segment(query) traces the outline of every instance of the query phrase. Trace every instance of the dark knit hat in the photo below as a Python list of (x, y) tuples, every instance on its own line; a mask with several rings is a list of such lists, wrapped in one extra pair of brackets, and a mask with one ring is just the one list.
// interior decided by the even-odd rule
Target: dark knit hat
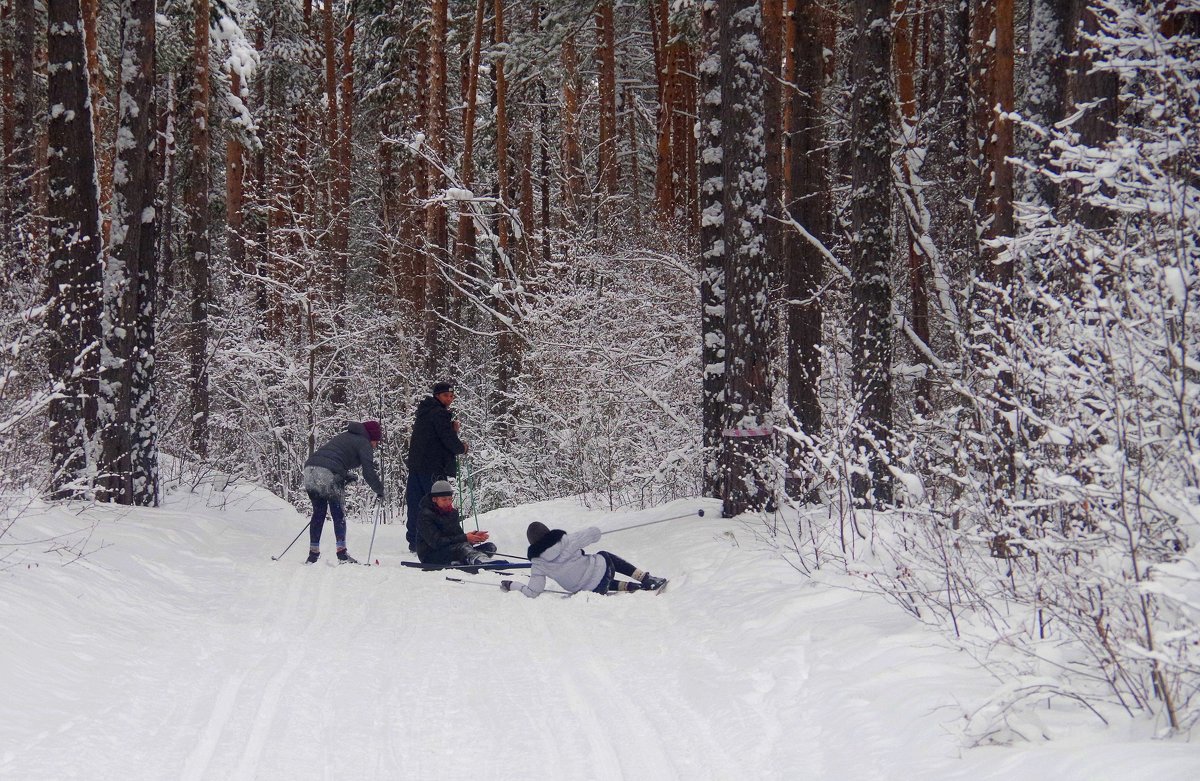
[(441, 496), (453, 496), (453, 490), (448, 481), (442, 480), (438, 480), (431, 486), (430, 496), (434, 497)]
[(362, 425), (366, 432), (370, 441), (375, 442), (381, 441), (382, 437), (382, 431), (380, 422), (375, 420), (367, 420), (362, 422)]
[(442, 393), (449, 392), (453, 392), (454, 388), (453, 383), (442, 381), (434, 384), (432, 391), (432, 395), (436, 396)]
[(545, 524), (535, 521), (530, 524), (527, 528), (527, 540), (530, 545), (536, 545), (538, 541), (542, 539), (550, 530)]

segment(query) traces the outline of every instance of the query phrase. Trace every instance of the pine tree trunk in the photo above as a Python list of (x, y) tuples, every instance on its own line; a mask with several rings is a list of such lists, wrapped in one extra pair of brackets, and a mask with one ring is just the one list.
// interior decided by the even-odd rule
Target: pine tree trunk
[(978, 187), (975, 203), (979, 240), (979, 283), (973, 293), (972, 316), (979, 320), (972, 331), (988, 334), (976, 348), (979, 368), (985, 376), (995, 376), (993, 391), (997, 401), (991, 423), (992, 431), (989, 450), (981, 455), (994, 481), (994, 488), (1011, 488), (1015, 482), (1014, 436), (1007, 413), (1012, 410), (1013, 376), (1004, 357), (1012, 343), (1012, 315), (1011, 299), (1014, 268), (1011, 256), (990, 245), (988, 241), (1013, 234), (1015, 225), (1013, 208), (1014, 182), (1012, 165), (1008, 161), (1013, 152), (1013, 127), (1006, 114), (1014, 109), (1014, 37), (1013, 0), (981, 0), (972, 19), (971, 61), (978, 162)]
[[(495, 252), (494, 280), (498, 294), (492, 305), (509, 323), (501, 323), (495, 349), (497, 371), (492, 413), (497, 421), (497, 433), (503, 439), (512, 433), (514, 408), (511, 391), (521, 369), (520, 344), (512, 329), (516, 324), (517, 315), (511, 296), (515, 295), (518, 281), (510, 249), (508, 221), (509, 196), (507, 87), (504, 56), (495, 59), (495, 85), (496, 107), (495, 129), (496, 137), (497, 197), (501, 214), (497, 224), (498, 245)], [(507, 39), (504, 24), (504, 0), (494, 0), (495, 42), (502, 51)]]
[(158, 233), (158, 259), (159, 295), (157, 303), (160, 309), (164, 307), (170, 295), (175, 273), (175, 258), (172, 237), (174, 230), (174, 217), (176, 210), (176, 151), (175, 136), (177, 124), (176, 119), (176, 87), (175, 74), (169, 71), (162, 77), (162, 98), (158, 116), (158, 138), (162, 141), (161, 166), (158, 175), (162, 182), (161, 189), (162, 197), (160, 205), (161, 223)]
[[(0, 241), (7, 245), (13, 243), (15, 236), (15, 222), (13, 218), (11, 169), (15, 144), (14, 50), (11, 34), (13, 28), (12, 19), (14, 12), (12, 2), (0, 2)], [(10, 285), (11, 270), (6, 266), (0, 269), (0, 283), (6, 283), (5, 288)]]
[(764, 145), (762, 19), (756, 0), (731, 0), (719, 4), (722, 93), (721, 130), (726, 300), (724, 330), (726, 352), (722, 466), (725, 471), (723, 514), (727, 517), (771, 506), (771, 488), (767, 465), (773, 434), (771, 353), (774, 337), (770, 290), (771, 274), (763, 233), (766, 186), (762, 172), (766, 154)]
[(701, 33), (702, 59), (698, 69), (700, 98), (698, 115), (700, 200), (699, 250), (701, 329), (702, 398), (701, 403), (703, 438), (702, 489), (705, 496), (721, 497), (723, 481), (720, 470), (721, 435), (725, 380), (725, 346), (724, 323), (725, 299), (725, 247), (723, 241), (723, 185), (721, 155), (721, 121), (722, 101), (720, 71), (721, 63), (718, 0), (705, 0), (701, 6)]
[[(481, 49), (486, 0), (476, 0), (472, 39), (467, 68), (466, 87), (464, 95), (465, 105), (463, 116), (463, 150), (460, 176), (464, 185), (473, 191), (476, 185), (474, 167), (474, 136), (478, 95), (478, 74), (480, 66)], [(474, 218), (470, 206), (460, 210), (456, 248), (456, 256), (462, 263), (473, 256), (476, 242)]]
[[(426, 302), (425, 329), (426, 369), (429, 376), (435, 376), (443, 362), (441, 353), (447, 348), (441, 339), (444, 329), (439, 327), (440, 317), (445, 315), (448, 307), (448, 297), (439, 267), (445, 258), (448, 240), (446, 208), (442, 202), (431, 202), (427, 209), (426, 258)], [(447, 146), (446, 136), (447, 124), (447, 74), (446, 51), (447, 29), (447, 0), (433, 0), (430, 39), (428, 106), (426, 142), (433, 157), (439, 161), (445, 161)], [(437, 166), (430, 165), (428, 169), (428, 196), (435, 197), (446, 188), (444, 177)]]
[(109, 230), (107, 215), (113, 180), (113, 146), (108, 142), (105, 130), (108, 124), (105, 108), (106, 85), (100, 65), (99, 50), (98, 19), (100, 0), (81, 0), (90, 91), (92, 96), (93, 130), (96, 139), (99, 192), (99, 203), (101, 211), (102, 243), (106, 243)]
[[(790, 0), (786, 21), (788, 32), (788, 68), (782, 79), (795, 87), (788, 92), (786, 135), (786, 174), (789, 217), (803, 227), (816, 241), (828, 247), (831, 231), (828, 160), (822, 115), (824, 86), (824, 48), (821, 33), (825, 19), (819, 0)], [(783, 231), (783, 257), (787, 270), (787, 403), (803, 435), (814, 439), (821, 434), (822, 418), (819, 391), (822, 368), (821, 358), (823, 309), (819, 296), (823, 283), (823, 255), (810, 239), (793, 229)], [(788, 449), (792, 476), (788, 481), (789, 495), (810, 499), (815, 498), (811, 482), (794, 476), (805, 471), (800, 462), (807, 450), (793, 442)]]
[[(1093, 44), (1087, 39), (1100, 31), (1095, 10), (1084, 0), (1070, 0), (1066, 14), (1067, 39), (1065, 48), (1070, 54), (1067, 97), (1071, 105), (1067, 111), (1082, 110), (1082, 115), (1071, 126), (1079, 135), (1080, 142), (1094, 148), (1102, 148), (1115, 137), (1120, 106), (1118, 77), (1113, 71), (1095, 72), (1089, 51)], [(1111, 227), (1115, 220), (1113, 213), (1083, 197), (1078, 182), (1071, 186), (1074, 217), (1081, 225), (1092, 230), (1103, 231)], [(1111, 193), (1111, 188), (1106, 188), (1105, 192)]]
[[(495, 81), (495, 147), (497, 186), (497, 198), (500, 215), (496, 227), (499, 254), (503, 256), (507, 254), (509, 247), (509, 233), (507, 211), (510, 201), (509, 195), (508, 156), (508, 116), (507, 107), (508, 93), (504, 57), (497, 57), (493, 65)], [(504, 0), (494, 0), (494, 39), (498, 48), (502, 50), (506, 42), (504, 22)]]
[(48, 0), (47, 62), (49, 67), (48, 172), (49, 267), (48, 280), (49, 371), (61, 395), (52, 400), (49, 408), (52, 473), (50, 487), (54, 498), (72, 498), (90, 490), (96, 459), (97, 405), (102, 289), (102, 272), (97, 170), (81, 11), (78, 0)]
[(893, 249), (890, 227), (892, 198), (890, 118), (892, 114), (890, 0), (854, 0), (853, 9), (855, 36), (851, 54), (850, 74), (852, 94), (850, 138), (851, 192), (849, 207), (851, 223), (851, 267), (852, 389), (860, 407), (854, 446), (867, 471), (852, 475), (851, 493), (859, 506), (882, 506), (892, 501), (892, 480), (888, 467), (891, 433), (892, 388), (891, 377), (893, 349), (891, 323), (892, 292), (889, 267)]
[(193, 75), (191, 117), (191, 169), (187, 188), (188, 226), (186, 263), (190, 281), (190, 320), (187, 344), (189, 366), (191, 421), (190, 444), (195, 454), (203, 459), (208, 456), (210, 398), (207, 366), (209, 333), (208, 308), (211, 297), (210, 280), (211, 246), (209, 212), (209, 196), (211, 189), (209, 106), (209, 0), (196, 0), (195, 7), (193, 54)]
[[(913, 16), (910, 0), (895, 0), (893, 17), (895, 21), (894, 40), (895, 79), (898, 99), (901, 143), (899, 158), (901, 193), (907, 231), (907, 261), (912, 332), (923, 346), (931, 345), (926, 250), (930, 243), (927, 234), (928, 223), (916, 149), (919, 145), (917, 140), (916, 49)], [(930, 380), (927, 374), (914, 381), (914, 405), (918, 414), (926, 414), (932, 410)], [(926, 352), (917, 349), (916, 360), (925, 365), (928, 372), (931, 368)]]
[(655, 51), (656, 72), (658, 76), (658, 97), (655, 191), (658, 218), (665, 224), (669, 224), (673, 217), (675, 199), (673, 161), (671, 149), (672, 133), (672, 113), (674, 102), (675, 62), (670, 45), (669, 18), (669, 6), (667, 0), (651, 0), (651, 21)]
[[(238, 132), (230, 132), (227, 137), (226, 148), (226, 233), (230, 264), (235, 273), (233, 279), (240, 282), (240, 274), (250, 271), (245, 267), (245, 240), (243, 232), (245, 205), (245, 149)], [(234, 67), (230, 72), (230, 91), (234, 95), (242, 98), (242, 86), (240, 72)]]
[(123, 139), (117, 150), (110, 223), (111, 227), (106, 290), (105, 345), (101, 389), (104, 396), (102, 478), (108, 500), (123, 504), (157, 505), (158, 495), (157, 413), (154, 374), (155, 336), (155, 298), (157, 291), (155, 198), (157, 181), (157, 155), (155, 89), (155, 0), (122, 0), (122, 30), (118, 138)]
[[(1044, 128), (1051, 128), (1065, 117), (1067, 94), (1067, 64), (1069, 48), (1069, 7), (1060, 0), (1030, 0), (1028, 81), (1025, 92), (1026, 102), (1023, 112), (1033, 122)], [(1034, 199), (1052, 210), (1057, 208), (1060, 198), (1060, 186), (1044, 175), (1026, 174), (1025, 178), (1028, 182), (1026, 197)], [(1049, 151), (1043, 137), (1026, 131), (1020, 141), (1021, 157), (1049, 167)]]
[[(15, 241), (19, 228), (31, 229), (25, 224), (29, 216), (35, 213), (33, 184), (37, 167), (35, 155), (38, 137), (34, 121), (34, 87), (35, 25), (34, 0), (12, 0), (8, 5), (12, 35), (12, 48), (3, 52), (4, 66), (7, 70), (5, 102), (5, 143), (3, 153), (3, 178), (0, 182), (7, 197), (5, 213), (5, 232), (0, 237)], [(4, 275), (10, 279), (19, 271), (15, 269)]]
[(619, 167), (617, 161), (616, 69), (614, 16), (612, 0), (599, 0), (595, 11), (597, 40), (596, 59), (598, 66), (598, 165), (597, 180), (605, 197), (612, 198), (618, 193)]
[(696, 152), (694, 125), (695, 112), (693, 102), (695, 87), (691, 80), (691, 74), (695, 72), (695, 63), (687, 37), (682, 30), (671, 30), (672, 43), (669, 48), (669, 55), (671, 60), (668, 110), (670, 139), (671, 215), (675, 223), (685, 229), (682, 234), (686, 240), (691, 240), (690, 232), (696, 221), (695, 204), (697, 200), (695, 177), (690, 173), (694, 168)]
[(574, 36), (570, 36), (562, 43), (561, 56), (563, 68), (562, 93), (562, 132), (564, 181), (563, 204), (566, 213), (576, 219), (583, 191), (582, 158), (578, 127), (579, 109), (578, 64)]

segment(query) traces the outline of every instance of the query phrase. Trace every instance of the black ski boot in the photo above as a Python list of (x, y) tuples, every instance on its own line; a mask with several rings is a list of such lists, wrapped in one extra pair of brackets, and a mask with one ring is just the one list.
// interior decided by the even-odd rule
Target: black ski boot
[(350, 556), (345, 548), (339, 548), (337, 551), (337, 557), (340, 563), (351, 563), (355, 564), (359, 563), (357, 560)]
[(641, 586), (643, 590), (654, 592), (658, 591), (666, 585), (667, 581), (665, 578), (657, 578), (648, 573), (643, 576), (641, 582)]
[(305, 563), (310, 564), (317, 562), (320, 556), (319, 549), (311, 548), (307, 559)]

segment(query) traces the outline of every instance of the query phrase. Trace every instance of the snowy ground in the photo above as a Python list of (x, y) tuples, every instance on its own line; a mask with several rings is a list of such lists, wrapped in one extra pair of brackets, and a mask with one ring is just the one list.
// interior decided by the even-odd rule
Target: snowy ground
[[(242, 486), (209, 496), (185, 495), (154, 511), (98, 507), (27, 508), (0, 543), (0, 779), (18, 779), (664, 779), (1200, 779), (1200, 746), (1182, 739), (1153, 741), (1150, 725), (1118, 722), (1106, 729), (1087, 715), (1047, 713), (1039, 728), (1053, 740), (970, 749), (965, 722), (1002, 684), (941, 638), (877, 596), (858, 594), (832, 573), (806, 579), (762, 547), (746, 523), (718, 519), (714, 502), (682, 502), (640, 513), (600, 513), (565, 501), (501, 510), (479, 519), (503, 551), (523, 553), (523, 527), (533, 519), (570, 530), (594, 523), (606, 531), (706, 508), (708, 515), (614, 533), (598, 545), (672, 580), (665, 594), (528, 598), (501, 592), (494, 572), (464, 577), (468, 585), (398, 565), (406, 557), (401, 525), (380, 526), (373, 550), (379, 566), (337, 566), (328, 538), (321, 563), (303, 567), (304, 539), (280, 562), (271, 561), (304, 524), (295, 511), (263, 490)], [(372, 527), (351, 521), (350, 551), (365, 560)]]

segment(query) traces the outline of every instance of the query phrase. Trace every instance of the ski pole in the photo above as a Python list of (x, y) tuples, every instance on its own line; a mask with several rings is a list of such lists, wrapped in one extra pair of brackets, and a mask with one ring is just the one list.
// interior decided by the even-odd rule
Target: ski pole
[(497, 552), (490, 555), (504, 559), (519, 559), (525, 561), (531, 561), (527, 557), (516, 555)]
[[(469, 585), (485, 586), (491, 588), (496, 588), (496, 584), (479, 582), (477, 581), (470, 581), (463, 579), (446, 576), (446, 580)], [(571, 593), (559, 590), (549, 589), (544, 589), (543, 593), (563, 594), (561, 595), (571, 596)]]
[(277, 561), (283, 557), (286, 553), (294, 544), (298, 540), (305, 530), (310, 525), (307, 521), (290, 544), (277, 556), (273, 556), (271, 557), (273, 561)]
[(704, 510), (702, 509), (692, 513), (688, 513), (657, 520), (633, 525), (603, 532), (605, 536), (615, 533), (647, 526), (689, 517), (704, 517)]
[(368, 553), (367, 564), (369, 567), (373, 561), (371, 557), (380, 515), (384, 512), (384, 508), (382, 500), (381, 498), (377, 504), (376, 512), (374, 514), (374, 521), (371, 540)]
[(464, 463), (466, 467), (467, 481), (471, 501), (475, 524), (475, 530), (479, 532), (479, 527), (477, 511), (477, 506), (474, 493), (474, 484), (473, 475), (470, 466), (470, 457), (464, 459)]

